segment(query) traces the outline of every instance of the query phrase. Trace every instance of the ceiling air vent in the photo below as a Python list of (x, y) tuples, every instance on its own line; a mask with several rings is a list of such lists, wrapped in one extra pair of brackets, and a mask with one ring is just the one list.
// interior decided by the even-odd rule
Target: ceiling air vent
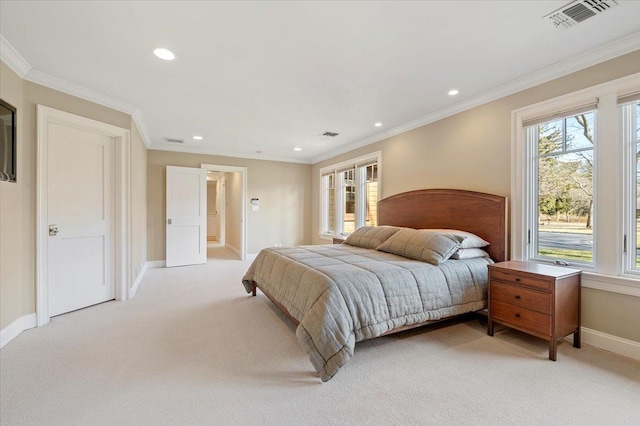
[(572, 2), (542, 18), (546, 20), (556, 28), (563, 29), (569, 28), (590, 18), (619, 5), (615, 0), (578, 0)]
[(324, 133), (323, 132), (323, 136), (334, 137), (338, 136), (338, 133), (328, 131)]
[(185, 142), (183, 141), (185, 140), (172, 138), (166, 137), (164, 138), (165, 142), (171, 143), (175, 143), (182, 144)]

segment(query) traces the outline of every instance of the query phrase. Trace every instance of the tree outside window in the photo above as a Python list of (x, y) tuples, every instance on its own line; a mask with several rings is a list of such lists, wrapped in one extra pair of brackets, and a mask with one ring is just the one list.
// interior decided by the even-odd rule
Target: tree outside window
[(593, 263), (593, 212), (594, 208), (593, 187), (594, 126), (595, 116), (594, 111), (536, 125), (538, 129), (537, 159), (538, 193), (537, 199), (538, 211), (537, 256), (540, 257), (588, 263)]

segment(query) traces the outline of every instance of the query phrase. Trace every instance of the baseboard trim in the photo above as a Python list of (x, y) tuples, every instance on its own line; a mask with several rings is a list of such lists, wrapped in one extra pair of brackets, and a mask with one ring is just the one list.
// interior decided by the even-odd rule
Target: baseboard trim
[(159, 260), (155, 261), (147, 261), (144, 265), (148, 268), (146, 269), (162, 268), (166, 267), (166, 260)]
[(640, 342), (637, 342), (587, 328), (583, 327), (581, 329), (581, 339), (583, 343), (636, 360), (640, 361)]
[(9, 325), (0, 331), (0, 348), (4, 347), (7, 344), (15, 338), (24, 331), (32, 328), (36, 327), (37, 323), (36, 314), (32, 313), (18, 318)]
[(130, 290), (129, 299), (133, 298), (135, 295), (146, 272), (148, 268), (148, 262), (145, 262), (142, 267), (136, 278), (132, 287)]
[(226, 248), (233, 252), (235, 254), (240, 258), (242, 258), (241, 252), (238, 249), (231, 245), (227, 244), (226, 243)]

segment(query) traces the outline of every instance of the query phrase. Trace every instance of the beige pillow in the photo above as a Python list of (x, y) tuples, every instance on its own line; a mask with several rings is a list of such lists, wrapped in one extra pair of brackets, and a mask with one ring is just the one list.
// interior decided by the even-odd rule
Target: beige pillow
[(368, 226), (364, 226), (351, 233), (344, 242), (346, 244), (358, 247), (372, 249), (376, 249), (379, 245), (383, 243), (390, 237), (403, 228), (388, 226), (380, 226), (376, 227)]
[(428, 231), (409, 229), (402, 229), (393, 235), (377, 248), (378, 250), (399, 255), (405, 257), (426, 262), (437, 265), (449, 259), (458, 249), (465, 238), (457, 235), (440, 234)]

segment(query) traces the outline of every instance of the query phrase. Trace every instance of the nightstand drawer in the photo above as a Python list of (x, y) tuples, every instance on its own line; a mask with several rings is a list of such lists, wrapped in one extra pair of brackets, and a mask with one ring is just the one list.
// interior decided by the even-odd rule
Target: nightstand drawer
[(551, 330), (551, 316), (547, 315), (531, 310), (501, 302), (492, 300), (490, 310), (491, 317), (497, 320), (526, 332), (536, 333), (541, 336), (549, 337), (552, 335)]
[(551, 303), (552, 297), (551, 293), (538, 291), (525, 288), (492, 280), (490, 286), (491, 296), (492, 300), (497, 300), (506, 303), (536, 311), (547, 315), (551, 315)]
[(504, 281), (508, 283), (512, 283), (531, 287), (549, 291), (551, 288), (550, 282), (546, 280), (526, 276), (507, 273), (495, 269), (491, 269), (491, 279), (498, 279)]

